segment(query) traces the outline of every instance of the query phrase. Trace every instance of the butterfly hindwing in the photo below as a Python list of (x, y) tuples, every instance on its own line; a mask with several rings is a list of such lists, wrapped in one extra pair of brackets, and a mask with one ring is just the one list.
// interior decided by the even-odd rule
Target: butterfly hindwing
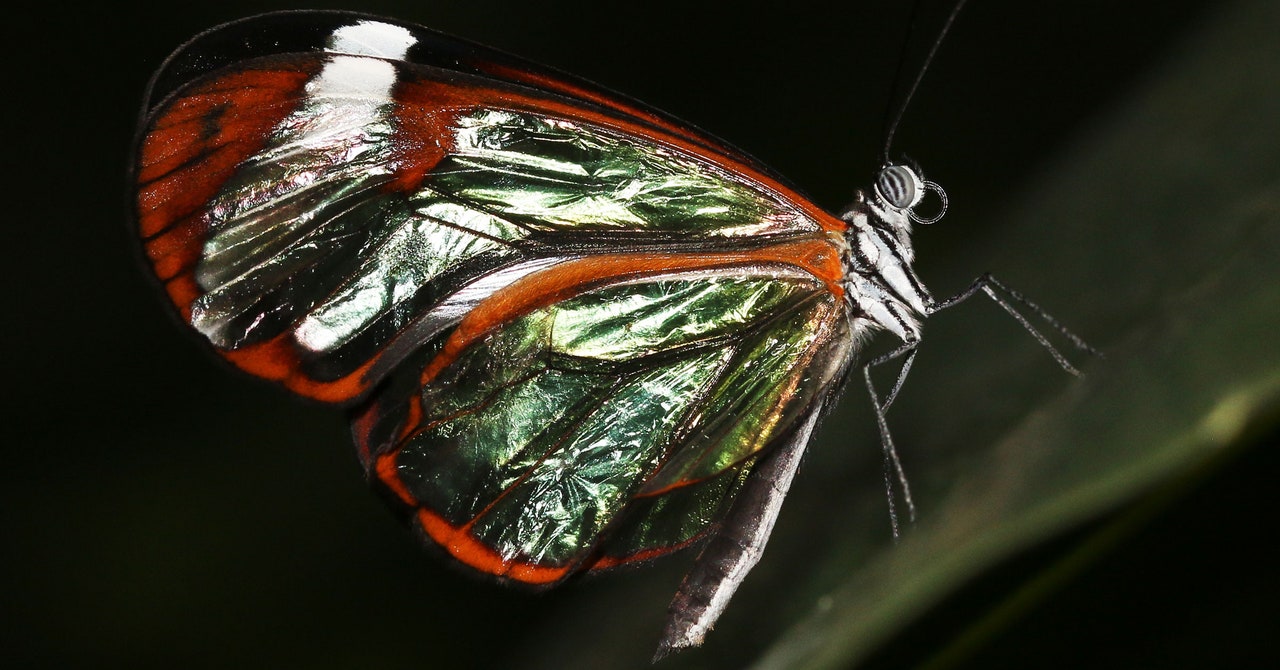
[(738, 266), (732, 274), (709, 272), (658, 275), (591, 289), (530, 311), (515, 310), (452, 356), (446, 343), (424, 368), (420, 384), (400, 387), (399, 398), (376, 395), (356, 426), (378, 424), (383, 414), (397, 417), (396, 432), (382, 445), (364, 445), (362, 451), (373, 454), (376, 477), (404, 505), (414, 509), (416, 525), (458, 559), (485, 572), (528, 583), (554, 582), (588, 561), (602, 568), (679, 547), (700, 534), (737, 489), (737, 476), (756, 455), (785, 436), (816, 405), (848, 359), (848, 339), (838, 307), (821, 283), (794, 268)]

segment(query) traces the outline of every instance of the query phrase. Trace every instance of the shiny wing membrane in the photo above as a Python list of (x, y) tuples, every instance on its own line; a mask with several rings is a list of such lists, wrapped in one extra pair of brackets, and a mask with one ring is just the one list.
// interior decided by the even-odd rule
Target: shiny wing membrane
[(147, 258), (179, 313), (234, 365), (311, 398), (355, 405), (353, 426), (361, 456), (372, 476), (436, 544), (475, 569), (523, 583), (551, 583), (578, 569), (601, 568), (666, 552), (694, 540), (729, 503), (761, 451), (785, 438), (819, 402), (848, 361), (850, 345), (839, 252), (833, 241), (844, 228), (742, 153), (644, 106), (560, 73), (416, 26), (345, 13), (290, 12), (231, 23), (197, 37), (172, 56), (155, 78), (140, 127), (135, 164), (137, 224)]

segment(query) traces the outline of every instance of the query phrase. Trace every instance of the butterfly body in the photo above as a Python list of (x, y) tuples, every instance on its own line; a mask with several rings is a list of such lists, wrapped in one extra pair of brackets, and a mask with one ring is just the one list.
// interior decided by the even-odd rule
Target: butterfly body
[(846, 377), (864, 334), (881, 328), (912, 345), (934, 302), (911, 269), (910, 211), (924, 191), (912, 172), (906, 194), (862, 193), (842, 218), (826, 213), (743, 152), (656, 111), (578, 79), (415, 26), (348, 13), (309, 12), (266, 15), (216, 28), (178, 50), (156, 76), (141, 124), (135, 166), (138, 231), (151, 266), (180, 315), (233, 365), (304, 396), (350, 407), (357, 450), (369, 476), (427, 542), (470, 568), (506, 582), (545, 587), (577, 574), (655, 558), (713, 535), (710, 567), (691, 577), (675, 618), (684, 645), (696, 644), (756, 559), (819, 416)]

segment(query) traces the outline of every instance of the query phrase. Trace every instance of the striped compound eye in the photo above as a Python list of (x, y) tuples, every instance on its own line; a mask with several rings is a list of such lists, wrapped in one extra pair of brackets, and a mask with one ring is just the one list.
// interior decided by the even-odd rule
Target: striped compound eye
[(874, 184), (875, 192), (885, 204), (900, 210), (908, 210), (915, 206), (922, 199), (925, 188), (924, 183), (915, 172), (906, 166), (898, 165), (889, 165), (881, 170), (877, 176)]
[[(877, 176), (874, 185), (874, 190), (881, 202), (888, 206), (905, 212), (913, 222), (923, 224), (935, 223), (945, 215), (948, 205), (946, 192), (936, 183), (924, 180), (911, 168), (897, 164), (884, 167)], [(940, 202), (937, 211), (933, 216), (925, 217), (914, 211), (924, 198), (926, 192), (934, 192)]]

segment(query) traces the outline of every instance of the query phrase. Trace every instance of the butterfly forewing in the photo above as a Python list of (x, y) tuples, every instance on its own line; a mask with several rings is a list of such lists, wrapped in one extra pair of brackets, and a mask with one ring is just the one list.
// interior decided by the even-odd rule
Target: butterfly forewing
[(576, 79), (416, 27), (337, 13), (298, 15), (292, 29), (326, 36), (313, 50), (294, 34), (271, 39), (285, 24), (279, 15), (238, 22), (199, 37), (173, 57), (152, 84), (159, 101), (143, 119), (136, 166), (138, 227), (148, 258), (182, 316), (236, 366), (312, 398), (354, 404), (353, 429), (363, 462), (424, 535), (476, 570), (526, 583), (551, 583), (579, 570), (606, 567), (664, 553), (694, 541), (721, 515), (762, 452), (793, 434), (843, 374), (852, 346), (840, 245), (845, 224), (821, 212), (741, 152), (636, 103)]

